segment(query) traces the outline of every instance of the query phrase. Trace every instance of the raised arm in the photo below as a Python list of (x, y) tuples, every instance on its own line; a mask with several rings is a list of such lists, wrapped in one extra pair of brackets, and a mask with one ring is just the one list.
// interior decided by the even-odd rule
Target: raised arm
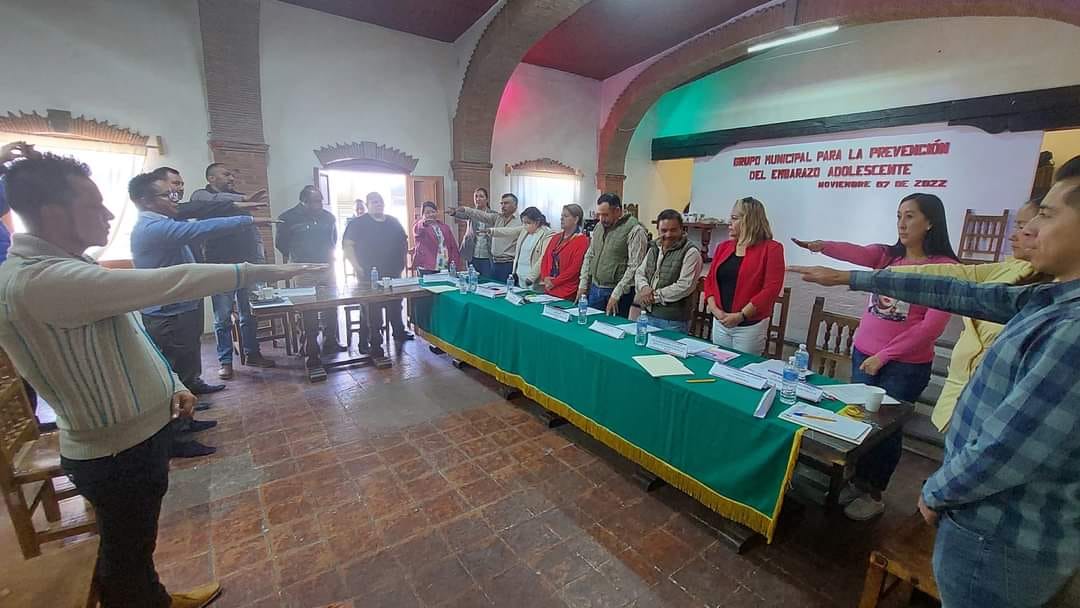
[(901, 273), (907, 273), (950, 278), (978, 283), (984, 282), (1004, 268), (1010, 265), (1010, 262), (995, 262), (997, 263), (974, 264), (933, 264), (896, 266), (890, 267), (890, 271)]
[(493, 227), (488, 230), (491, 235), (495, 237), (504, 237), (517, 238), (525, 228), (524, 225), (515, 225), (517, 226)]
[(241, 202), (245, 200), (246, 196), (238, 193), (222, 192), (211, 192), (205, 189), (200, 189), (192, 193), (189, 204), (192, 202), (226, 202), (230, 203)]
[(888, 249), (886, 245), (877, 244), (864, 246), (845, 242), (824, 241), (821, 253), (831, 258), (861, 266), (877, 269), (885, 267), (889, 261)]
[(1074, 432), (1080, 423), (1080, 384), (1076, 380), (1075, 362), (1080, 359), (1080, 321), (1068, 320), (1055, 325), (1041, 328), (1018, 349), (1016, 355), (1021, 358), (1019, 373), (990, 416), (976, 429), (977, 435), (962, 446), (927, 480), (922, 491), (923, 501), (932, 509), (939, 510), (969, 504), (1039, 478), (1041, 470), (1049, 463), (1061, 461), (1080, 451), (1080, 433)]
[(177, 207), (178, 212), (177, 219), (183, 220), (233, 216), (240, 210), (233, 201), (225, 200), (199, 199), (192, 199), (191, 201), (179, 204)]
[(943, 311), (1002, 324), (1006, 323), (1021, 310), (1040, 286), (1014, 287), (1002, 284), (979, 284), (942, 277), (930, 277), (914, 275), (904, 275), (889, 271), (856, 271), (851, 273), (849, 285), (852, 289), (878, 293)]
[(220, 218), (213, 218), (191, 221), (165, 221), (153, 222), (149, 227), (151, 238), (179, 244), (190, 244), (199, 238), (222, 236), (234, 232), (243, 227), (252, 225), (254, 221), (251, 216), (244, 215)]
[(497, 212), (487, 211), (477, 209), (470, 207), (459, 206), (453, 210), (453, 217), (460, 219), (466, 219), (489, 224), (495, 224), (500, 216)]

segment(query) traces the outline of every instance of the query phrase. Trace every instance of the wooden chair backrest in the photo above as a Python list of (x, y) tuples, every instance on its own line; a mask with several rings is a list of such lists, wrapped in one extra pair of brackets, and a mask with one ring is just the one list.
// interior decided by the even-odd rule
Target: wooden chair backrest
[(825, 297), (817, 296), (813, 306), (806, 341), (807, 348), (810, 356), (810, 367), (813, 372), (835, 377), (838, 369), (851, 368), (854, 336), (859, 324), (859, 318), (829, 312), (824, 310)]
[(694, 293), (688, 300), (688, 334), (706, 340), (711, 340), (712, 316), (707, 309), (704, 291), (704, 277), (699, 277), (697, 283)]
[(961, 235), (958, 256), (963, 263), (974, 264), (1000, 261), (1008, 228), (1009, 210), (1005, 210), (1001, 215), (979, 215), (968, 209), (965, 215), (965, 219)]
[(6, 487), (12, 482), (14, 474), (13, 462), (21, 447), (39, 436), (38, 424), (22, 381), (5, 352), (0, 351), (0, 486)]
[(783, 359), (784, 342), (791, 298), (791, 288), (786, 286), (774, 305), (768, 328), (765, 356), (772, 359)]

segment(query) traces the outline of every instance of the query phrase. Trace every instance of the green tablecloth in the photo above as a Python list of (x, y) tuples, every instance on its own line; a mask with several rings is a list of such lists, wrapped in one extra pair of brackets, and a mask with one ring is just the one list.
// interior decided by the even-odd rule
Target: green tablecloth
[[(783, 497), (798, 455), (801, 429), (776, 417), (786, 408), (776, 401), (767, 419), (759, 420), (752, 416), (762, 392), (721, 380), (700, 384), (686, 383), (687, 377), (651, 378), (631, 357), (656, 352), (635, 345), (632, 336), (614, 339), (590, 330), (573, 319), (567, 324), (541, 316), (541, 304), (512, 305), (504, 300), (449, 292), (435, 296), (429, 306), (418, 307), (416, 321), (425, 337), (454, 356), (524, 391), (526, 395), (724, 516), (757, 531), (771, 541)], [(698, 379), (706, 377), (712, 362), (696, 356), (684, 361)], [(736, 367), (761, 359), (745, 355), (729, 363)], [(821, 404), (838, 410), (843, 404)]]

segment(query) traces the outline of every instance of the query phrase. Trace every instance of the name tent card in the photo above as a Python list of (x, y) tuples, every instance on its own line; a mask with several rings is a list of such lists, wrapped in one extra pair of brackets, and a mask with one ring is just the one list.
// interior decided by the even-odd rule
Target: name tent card
[(520, 306), (524, 304), (525, 300), (523, 296), (517, 293), (508, 293), (506, 297), (506, 301), (516, 306)]
[(599, 321), (595, 321), (589, 328), (592, 330), (615, 339), (620, 339), (625, 336), (625, 332), (613, 325)]
[(571, 316), (567, 311), (557, 308), (551, 306), (545, 305), (542, 312), (542, 316), (547, 317), (562, 322), (569, 322)]
[(709, 371), (709, 375), (719, 378), (758, 390), (763, 390), (769, 385), (765, 379), (750, 373), (715, 362)]
[(686, 359), (689, 355), (689, 348), (686, 344), (673, 340), (650, 334), (647, 340), (646, 347), (655, 350), (680, 358)]
[(777, 389), (774, 387), (770, 387), (762, 396), (757, 407), (754, 412), (753, 417), (761, 419), (766, 417), (775, 399)]

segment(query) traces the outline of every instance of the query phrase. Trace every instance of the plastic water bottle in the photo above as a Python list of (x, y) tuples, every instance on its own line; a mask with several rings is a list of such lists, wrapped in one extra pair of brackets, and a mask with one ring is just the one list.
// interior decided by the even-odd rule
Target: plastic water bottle
[(784, 368), (783, 377), (780, 394), (780, 402), (788, 405), (794, 405), (797, 401), (797, 390), (799, 379), (799, 375), (794, 356), (789, 359), (787, 364)]
[(586, 325), (587, 323), (588, 300), (585, 294), (582, 294), (577, 303), (578, 315), (577, 323), (580, 325)]
[(636, 322), (635, 344), (638, 346), (646, 346), (648, 339), (648, 325), (647, 316), (643, 311), (639, 316)]
[(506, 283), (506, 287), (507, 293), (512, 293), (514, 287), (515, 285), (514, 276), (512, 273), (507, 276)]
[(372, 266), (370, 274), (371, 288), (373, 289), (377, 287), (379, 282), (379, 273), (376, 267)]
[(469, 287), (468, 291), (471, 293), (475, 293), (478, 285), (478, 274), (474, 266), (470, 264), (468, 271), (468, 281)]
[(805, 344), (800, 344), (798, 349), (794, 355), (796, 366), (801, 380), (809, 374), (809, 354)]
[(464, 273), (457, 277), (457, 281), (459, 292), (462, 296), (463, 295), (467, 294), (469, 290), (469, 277)]
[(456, 264), (455, 262), (451, 260), (449, 264), (449, 273), (451, 277), (456, 277), (457, 275), (457, 271)]

